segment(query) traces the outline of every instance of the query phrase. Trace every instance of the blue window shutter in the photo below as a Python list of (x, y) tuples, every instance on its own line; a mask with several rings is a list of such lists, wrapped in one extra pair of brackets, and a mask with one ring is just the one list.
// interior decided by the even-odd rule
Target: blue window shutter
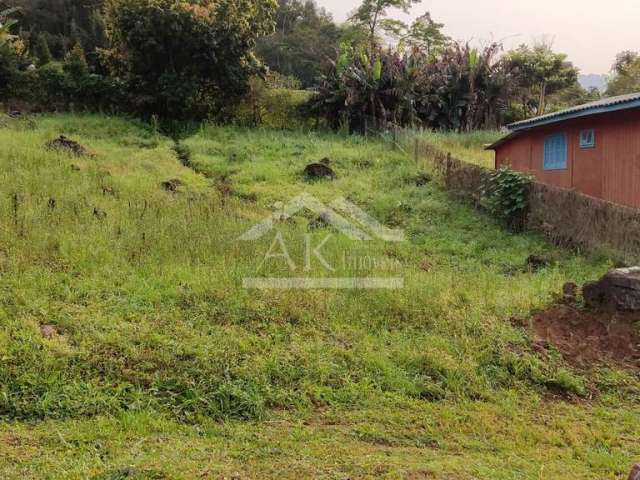
[(544, 141), (544, 170), (559, 170), (567, 168), (567, 135), (563, 133), (547, 136)]

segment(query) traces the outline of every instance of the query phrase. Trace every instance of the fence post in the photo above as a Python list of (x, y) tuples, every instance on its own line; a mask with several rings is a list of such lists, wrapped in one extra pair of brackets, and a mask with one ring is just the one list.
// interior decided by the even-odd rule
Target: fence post
[(393, 150), (397, 150), (398, 144), (398, 128), (397, 124), (394, 123), (393, 128)]

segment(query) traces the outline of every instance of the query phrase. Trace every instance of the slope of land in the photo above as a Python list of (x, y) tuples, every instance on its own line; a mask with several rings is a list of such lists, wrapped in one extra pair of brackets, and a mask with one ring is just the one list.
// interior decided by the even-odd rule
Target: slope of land
[[(430, 131), (414, 132), (409, 135), (410, 140), (417, 138), (430, 144), (437, 149), (444, 152), (449, 153), (456, 158), (491, 169), (495, 168), (495, 153), (484, 148), (495, 142), (507, 134), (497, 130), (485, 130), (468, 133), (444, 132), (434, 132)], [(410, 142), (408, 142), (407, 148), (411, 148)]]
[[(54, 115), (10, 123), (0, 130), (0, 272), (3, 278), (0, 290), (0, 478), (68, 479), (263, 478), (587, 479), (620, 478), (640, 453), (637, 377), (631, 372), (603, 365), (578, 370), (552, 350), (540, 356), (526, 330), (510, 320), (547, 306), (564, 282), (596, 278), (611, 266), (606, 257), (584, 257), (556, 248), (533, 236), (509, 234), (489, 219), (454, 201), (415, 167), (410, 157), (374, 141), (328, 134), (204, 127), (183, 141), (177, 156), (171, 141), (134, 122), (99, 116)], [(272, 213), (275, 205), (305, 192), (326, 203), (343, 196), (386, 225), (406, 232), (406, 242), (354, 242), (343, 237), (308, 212), (276, 225), (299, 270), (304, 263), (302, 237), (316, 245), (330, 235), (321, 253), (336, 264), (333, 273), (316, 264), (304, 275), (382, 275), (393, 264), (406, 283), (401, 290), (248, 290), (241, 287), (246, 276), (292, 274), (285, 262), (260, 263), (273, 241), (273, 234), (251, 243), (237, 240), (245, 231)], [(83, 144), (94, 155), (78, 156), (45, 148), (46, 143), (62, 134)], [(311, 182), (301, 174), (306, 164), (327, 158), (338, 179)], [(535, 273), (525, 269), (525, 258), (533, 253), (552, 257), (552, 265)], [(376, 258), (381, 263), (342, 262), (347, 258)]]

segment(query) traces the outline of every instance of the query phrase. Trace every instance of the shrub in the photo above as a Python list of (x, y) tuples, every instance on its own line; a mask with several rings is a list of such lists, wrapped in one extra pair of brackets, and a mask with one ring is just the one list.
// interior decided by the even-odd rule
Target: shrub
[(35, 78), (32, 79), (29, 71), (24, 78), (30, 83), (34, 83), (35, 88), (32, 94), (32, 99), (37, 106), (46, 110), (61, 110), (66, 108), (69, 91), (67, 77), (60, 64), (54, 63), (49, 63), (35, 71)]
[(47, 38), (44, 34), (40, 33), (37, 37), (34, 49), (34, 54), (38, 60), (38, 64), (42, 66), (47, 64), (52, 61), (52, 55), (48, 45)]
[(34, 70), (16, 71), (11, 90), (11, 96), (31, 104), (35, 109), (43, 111), (62, 111), (72, 109), (122, 111), (121, 105), (126, 105), (128, 100), (123, 85), (116, 80), (100, 75), (88, 73), (84, 73), (82, 69), (76, 70), (69, 68), (67, 63), (63, 64), (52, 62)]
[(511, 227), (518, 230), (524, 227), (524, 223), (528, 202), (528, 196), (530, 184), (530, 178), (522, 174), (504, 167), (498, 170), (490, 171), (486, 174), (483, 185), (481, 195), (482, 204), (491, 213), (498, 218), (504, 221)]
[(74, 80), (79, 83), (83, 82), (89, 74), (89, 70), (84, 51), (80, 45), (76, 43), (70, 52), (65, 56), (65, 60), (63, 66), (63, 70)]
[(311, 120), (303, 111), (302, 107), (312, 94), (306, 91), (282, 88), (269, 88), (263, 79), (253, 78), (250, 82), (250, 91), (238, 105), (234, 106), (229, 116), (232, 122), (244, 126), (262, 126), (274, 128), (311, 127)]

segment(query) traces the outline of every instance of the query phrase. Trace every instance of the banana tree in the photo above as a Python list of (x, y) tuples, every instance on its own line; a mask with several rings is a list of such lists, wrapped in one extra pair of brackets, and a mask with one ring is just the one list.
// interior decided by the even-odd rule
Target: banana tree
[(12, 8), (6, 9), (0, 12), (0, 45), (2, 45), (13, 40), (18, 36), (11, 34), (11, 28), (19, 22), (15, 19), (9, 17), (20, 9), (17, 6)]

